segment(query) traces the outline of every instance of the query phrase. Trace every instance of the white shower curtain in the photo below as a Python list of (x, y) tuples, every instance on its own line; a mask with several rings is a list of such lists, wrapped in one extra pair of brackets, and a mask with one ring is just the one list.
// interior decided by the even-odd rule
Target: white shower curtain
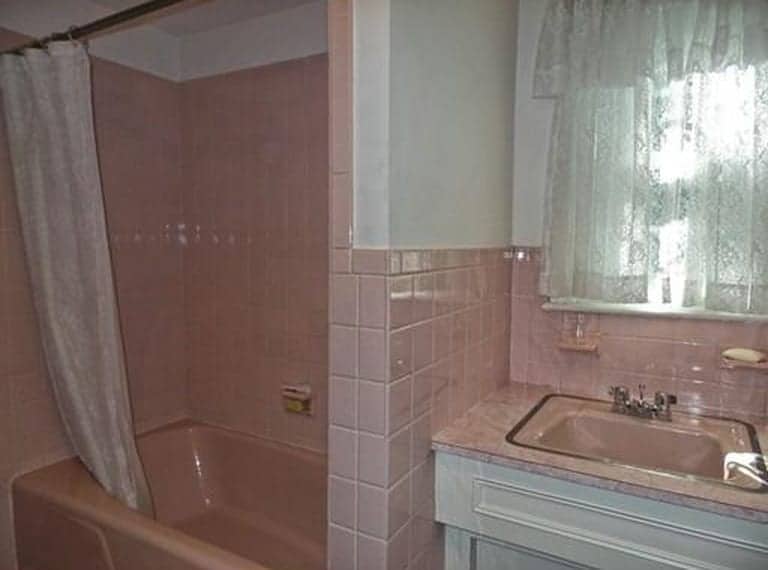
[(72, 42), (56, 42), (43, 49), (26, 50), (22, 55), (0, 56), (0, 84), (24, 242), (47, 367), (63, 421), (74, 449), (87, 467), (108, 492), (130, 506), (151, 514), (151, 499), (134, 440), (122, 340), (116, 302), (94, 132), (89, 58), (84, 45)]

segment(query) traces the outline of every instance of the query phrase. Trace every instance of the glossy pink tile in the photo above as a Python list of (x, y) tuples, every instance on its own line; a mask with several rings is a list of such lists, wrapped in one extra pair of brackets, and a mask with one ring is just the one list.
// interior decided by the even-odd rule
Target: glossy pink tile
[(382, 435), (386, 434), (387, 426), (387, 406), (386, 387), (384, 384), (365, 381), (359, 381), (359, 421), (358, 426), (360, 430)]
[(336, 570), (356, 570), (357, 566), (356, 547), (356, 535), (354, 531), (348, 530), (331, 524), (329, 527), (328, 544), (328, 560), (329, 568)]
[(330, 331), (330, 373), (352, 377), (356, 377), (358, 370), (358, 337), (356, 328), (332, 325)]
[(376, 328), (383, 328), (386, 326), (387, 312), (387, 281), (385, 277), (367, 276), (361, 276), (359, 281), (360, 285), (360, 290), (359, 294), (360, 302), (360, 322), (361, 326)]
[(328, 494), (330, 523), (351, 529), (356, 528), (356, 515), (357, 511), (356, 498), (356, 484), (352, 481), (331, 476), (329, 479)]
[(380, 487), (387, 488), (389, 485), (388, 473), (391, 462), (390, 445), (386, 437), (369, 434), (361, 432), (359, 436), (359, 470), (358, 479), (366, 483)]
[(387, 490), (381, 487), (360, 483), (358, 486), (358, 530), (368, 535), (382, 539), (385, 539), (389, 537), (388, 517), (389, 508), (388, 501), (389, 496)]
[(387, 563), (387, 542), (384, 540), (370, 537), (365, 535), (359, 534), (357, 539), (358, 557), (358, 568), (364, 568), (372, 570), (389, 570)]
[(389, 341), (390, 346), (389, 363), (389, 368), (390, 380), (395, 380), (409, 374), (413, 368), (413, 329), (401, 329), (389, 334)]
[(358, 321), (358, 277), (351, 275), (333, 275), (331, 279), (332, 294), (331, 317), (333, 323), (337, 324), (352, 325), (356, 325)]
[(391, 253), (387, 250), (383, 249), (374, 250), (354, 249), (352, 258), (353, 272), (357, 274), (363, 274), (386, 275), (390, 272), (389, 261)]
[(410, 421), (412, 409), (412, 390), (413, 382), (412, 377), (409, 376), (387, 386), (388, 410), (388, 433), (392, 433), (398, 430)]
[(357, 429), (357, 424), (358, 401), (357, 386), (358, 382), (353, 379), (337, 377), (331, 377), (330, 381), (329, 420), (331, 424), (352, 429)]
[(328, 448), (329, 466), (329, 474), (348, 479), (355, 479), (357, 476), (357, 463), (358, 455), (357, 436), (355, 432), (347, 429), (331, 426), (329, 430)]
[(388, 379), (387, 358), (388, 351), (387, 342), (387, 334), (385, 330), (377, 329), (367, 329), (359, 328), (360, 369), (359, 372), (362, 378), (383, 382)]

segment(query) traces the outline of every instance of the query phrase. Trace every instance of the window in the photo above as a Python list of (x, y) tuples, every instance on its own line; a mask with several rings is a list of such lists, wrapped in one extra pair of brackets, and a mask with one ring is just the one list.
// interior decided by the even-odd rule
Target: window
[(536, 74), (536, 95), (555, 98), (557, 111), (550, 153), (544, 292), (557, 299), (633, 305), (656, 311), (660, 309), (702, 310), (746, 314), (768, 314), (768, 31), (768, 3), (706, 3), (689, 0), (639, 2), (552, 0), (540, 40)]

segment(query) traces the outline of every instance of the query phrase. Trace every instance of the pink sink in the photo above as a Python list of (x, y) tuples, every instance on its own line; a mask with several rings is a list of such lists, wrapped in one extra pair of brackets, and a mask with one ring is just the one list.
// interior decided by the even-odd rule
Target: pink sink
[[(750, 424), (738, 420), (689, 414), (673, 411), (671, 421), (639, 418), (612, 412), (610, 402), (563, 395), (548, 395), (506, 436), (509, 442), (519, 446), (603, 462), (614, 463), (653, 471), (723, 482), (723, 460), (727, 452), (742, 452), (761, 453), (754, 429)], [(744, 476), (727, 480), (728, 484), (756, 490), (760, 486)]]

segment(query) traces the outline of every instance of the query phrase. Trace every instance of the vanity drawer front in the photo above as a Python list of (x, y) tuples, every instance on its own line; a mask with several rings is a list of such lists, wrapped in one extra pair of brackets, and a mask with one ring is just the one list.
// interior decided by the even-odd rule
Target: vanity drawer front
[(444, 453), (437, 453), (437, 519), (446, 524), (472, 532), (591, 566), (602, 568), (643, 569), (680, 568), (765, 570), (768, 566), (768, 525), (731, 518), (594, 488)]

